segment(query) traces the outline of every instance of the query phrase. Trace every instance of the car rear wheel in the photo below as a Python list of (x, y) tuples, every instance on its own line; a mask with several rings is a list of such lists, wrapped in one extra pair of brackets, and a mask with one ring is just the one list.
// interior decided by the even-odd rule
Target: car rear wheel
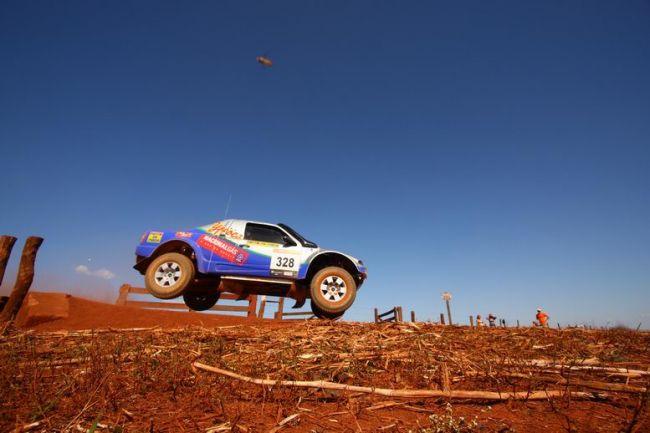
[(324, 315), (331, 315), (342, 314), (351, 306), (355, 299), (356, 295), (356, 284), (352, 276), (344, 269), (332, 266), (323, 269), (315, 274), (310, 283), (310, 294), (313, 307)]
[(148, 267), (145, 274), (145, 284), (150, 293), (154, 296), (161, 299), (170, 299), (179, 296), (190, 285), (194, 278), (195, 274), (195, 268), (193, 262), (185, 255), (178, 253), (167, 253), (158, 257), (151, 262)]
[(183, 294), (183, 299), (185, 304), (191, 309), (195, 311), (203, 311), (208, 310), (214, 306), (217, 302), (221, 293), (213, 289), (213, 291), (185, 291)]

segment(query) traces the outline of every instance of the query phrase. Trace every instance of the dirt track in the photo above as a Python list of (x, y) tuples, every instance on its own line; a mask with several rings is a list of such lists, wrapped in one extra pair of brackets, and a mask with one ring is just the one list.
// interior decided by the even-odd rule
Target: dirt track
[[(103, 304), (67, 297), (38, 295), (40, 302), (31, 301), (31, 312), (21, 311), (18, 328), (0, 340), (0, 432), (37, 421), (36, 431), (87, 431), (95, 420), (107, 427), (96, 431), (215, 432), (221, 431), (250, 432), (405, 432), (409, 431), (474, 432), (508, 431), (581, 432), (615, 432), (627, 427), (636, 414), (639, 432), (650, 432), (647, 413), (637, 411), (642, 393), (629, 391), (648, 386), (649, 375), (617, 375), (589, 368), (602, 366), (649, 371), (650, 363), (650, 334), (620, 330), (602, 331), (519, 329), (485, 329), (478, 331), (460, 327), (443, 327), (426, 324), (371, 324), (301, 321), (279, 324), (238, 318), (174, 312), (146, 311)], [(499, 392), (544, 390), (594, 393), (598, 398), (565, 397), (535, 401), (522, 400), (499, 402), (477, 399), (421, 398), (402, 399), (348, 391), (256, 385), (193, 368), (194, 360), (253, 378), (304, 381), (324, 380), (336, 383), (389, 389), (466, 390)], [(605, 391), (592, 388), (604, 385), (628, 391)], [(149, 330), (119, 330), (119, 328), (157, 327)], [(532, 366), (532, 360), (547, 362), (546, 366)], [(456, 430), (448, 428), (450, 421), (460, 427)]]
[(172, 329), (190, 326), (202, 326), (207, 327), (257, 323), (262, 321), (250, 320), (244, 317), (186, 312), (150, 310), (106, 304), (83, 299), (60, 293), (31, 293), (17, 319), (17, 326), (22, 329), (30, 329), (39, 331), (75, 330), (86, 329), (113, 328), (117, 329), (143, 327), (154, 327), (158, 326), (164, 329)]

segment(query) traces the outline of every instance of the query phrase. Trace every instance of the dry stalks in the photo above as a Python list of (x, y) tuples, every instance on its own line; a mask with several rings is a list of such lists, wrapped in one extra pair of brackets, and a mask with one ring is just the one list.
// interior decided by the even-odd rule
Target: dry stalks
[[(328, 323), (309, 321), (291, 326), (240, 326), (211, 329), (193, 328), (178, 330), (151, 329), (60, 332), (47, 334), (14, 332), (0, 340), (0, 430), (65, 431), (86, 431), (94, 425), (95, 431), (291, 431), (346, 431), (351, 424), (352, 431), (407, 431), (404, 415), (394, 419), (385, 414), (398, 410), (426, 420), (430, 414), (444, 415), (449, 398), (463, 397), (480, 406), (484, 400), (558, 398), (552, 409), (570, 418), (572, 401), (578, 398), (593, 398), (621, 416), (612, 422), (618, 429), (639, 421), (639, 414), (646, 415), (647, 374), (650, 363), (650, 334), (622, 330), (608, 331), (513, 329), (476, 330), (428, 325)], [(407, 402), (378, 400), (377, 394), (400, 398), (397, 390), (412, 390)], [(193, 365), (229, 372), (231, 377), (196, 370)], [(258, 378), (257, 385), (232, 378)], [(502, 423), (491, 418), (482, 419), (493, 427)], [(310, 383), (311, 388), (298, 388), (295, 382)], [(572, 426), (581, 421), (564, 422)]]

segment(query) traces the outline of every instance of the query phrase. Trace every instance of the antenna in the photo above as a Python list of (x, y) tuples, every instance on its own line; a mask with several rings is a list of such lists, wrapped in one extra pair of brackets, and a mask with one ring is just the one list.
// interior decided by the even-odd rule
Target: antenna
[(232, 197), (232, 193), (229, 193), (228, 201), (226, 207), (225, 212), (224, 219), (226, 219), (228, 214), (229, 209)]

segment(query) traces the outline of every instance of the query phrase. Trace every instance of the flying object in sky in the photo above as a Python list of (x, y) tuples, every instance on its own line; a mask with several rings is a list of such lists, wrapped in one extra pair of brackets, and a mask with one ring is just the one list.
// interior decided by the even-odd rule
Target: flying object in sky
[(260, 56), (256, 57), (257, 62), (263, 66), (267, 67), (271, 67), (273, 64), (272, 60), (269, 58), (265, 56)]

